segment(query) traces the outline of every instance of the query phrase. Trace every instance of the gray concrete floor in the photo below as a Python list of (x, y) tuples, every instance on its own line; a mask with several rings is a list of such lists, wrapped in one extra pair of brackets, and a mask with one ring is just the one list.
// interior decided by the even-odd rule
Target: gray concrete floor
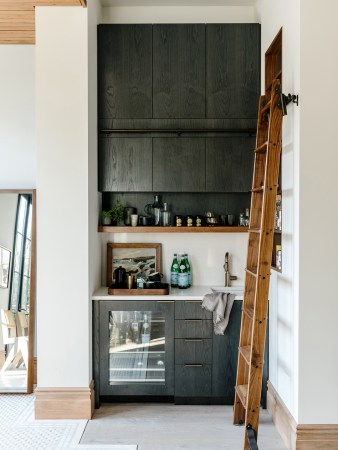
[[(184, 406), (169, 404), (103, 404), (95, 413), (93, 419), (88, 423), (80, 444), (123, 444), (128, 445), (137, 444), (139, 450), (243, 450), (244, 428), (232, 425), (233, 411), (232, 406)], [(287, 449), (274, 426), (271, 418), (266, 410), (261, 410), (258, 442), (259, 450), (283, 450)]]

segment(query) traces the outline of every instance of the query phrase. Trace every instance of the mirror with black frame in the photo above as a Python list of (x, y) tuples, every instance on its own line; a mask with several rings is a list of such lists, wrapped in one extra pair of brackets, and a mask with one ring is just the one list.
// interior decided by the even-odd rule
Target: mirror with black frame
[(33, 391), (34, 375), (34, 337), (35, 313), (36, 263), (36, 236), (35, 205), (36, 199), (35, 190), (0, 190), (0, 318), (1, 322), (0, 333), (0, 392), (25, 392), (29, 393)]

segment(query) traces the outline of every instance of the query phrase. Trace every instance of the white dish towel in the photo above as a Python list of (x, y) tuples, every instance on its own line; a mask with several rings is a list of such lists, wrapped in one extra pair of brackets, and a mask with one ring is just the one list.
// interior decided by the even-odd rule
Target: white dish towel
[(214, 330), (215, 335), (224, 335), (227, 325), (228, 325), (230, 313), (232, 308), (235, 297), (235, 295), (230, 293), (222, 292), (217, 292), (213, 291), (213, 293), (204, 295), (201, 307), (207, 310), (213, 312), (213, 316)]

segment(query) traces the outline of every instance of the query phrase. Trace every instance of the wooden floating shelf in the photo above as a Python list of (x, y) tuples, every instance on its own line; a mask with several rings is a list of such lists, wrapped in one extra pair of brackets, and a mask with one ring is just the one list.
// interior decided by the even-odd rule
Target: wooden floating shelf
[(191, 233), (208, 232), (213, 233), (218, 232), (239, 233), (248, 232), (248, 227), (230, 226), (213, 226), (191, 227), (178, 227), (148, 226), (139, 226), (135, 227), (129, 226), (122, 227), (118, 226), (98, 226), (98, 232), (111, 233)]

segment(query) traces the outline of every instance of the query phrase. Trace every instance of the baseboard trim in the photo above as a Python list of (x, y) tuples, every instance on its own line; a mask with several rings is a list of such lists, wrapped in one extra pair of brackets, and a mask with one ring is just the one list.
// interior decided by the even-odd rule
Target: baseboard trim
[(290, 450), (296, 450), (297, 424), (295, 420), (280, 397), (272, 384), (268, 380), (267, 401), (267, 408), (272, 418), (277, 430), (281, 436), (284, 442)]
[(296, 450), (338, 450), (338, 424), (310, 424), (308, 425), (297, 425), (297, 445)]
[(284, 442), (290, 450), (338, 450), (338, 424), (309, 424), (303, 425), (297, 423), (287, 408), (270, 381), (268, 381), (267, 404), (267, 408), (271, 416), (276, 427)]
[(94, 409), (94, 384), (93, 380), (90, 384), (89, 388), (41, 388), (37, 387), (35, 390), (35, 418), (38, 420), (53, 419), (51, 420), (60, 419), (91, 419)]

